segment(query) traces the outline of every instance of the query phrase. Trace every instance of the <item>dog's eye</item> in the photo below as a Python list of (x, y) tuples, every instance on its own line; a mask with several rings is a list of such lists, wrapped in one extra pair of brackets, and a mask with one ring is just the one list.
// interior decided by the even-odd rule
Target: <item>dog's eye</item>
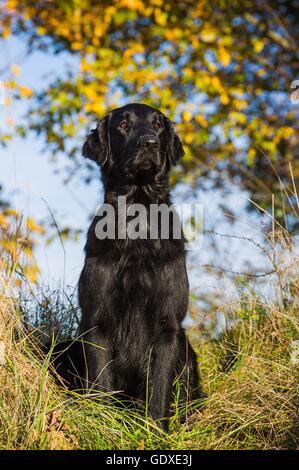
[(153, 127), (154, 129), (158, 129), (161, 128), (161, 124), (159, 122), (155, 122), (154, 124), (153, 122)]
[(124, 120), (120, 122), (119, 127), (123, 129), (126, 129), (128, 127), (128, 123), (127, 125), (126, 120), (125, 122)]

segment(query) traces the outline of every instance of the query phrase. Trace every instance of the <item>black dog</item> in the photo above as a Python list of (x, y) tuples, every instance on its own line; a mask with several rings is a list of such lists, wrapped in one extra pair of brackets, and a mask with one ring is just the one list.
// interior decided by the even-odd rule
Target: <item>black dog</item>
[[(181, 237), (175, 239), (171, 222), (168, 239), (161, 238), (161, 218), (158, 223), (158, 237), (154, 240), (149, 238), (149, 217), (151, 204), (171, 204), (169, 193), (169, 175), (171, 168), (184, 154), (180, 140), (174, 131), (172, 122), (156, 109), (143, 104), (131, 104), (112, 111), (97, 123), (84, 144), (82, 155), (97, 162), (101, 166), (105, 193), (105, 202), (116, 209), (116, 224), (105, 212), (105, 220), (118, 228), (115, 239), (106, 238), (98, 239), (97, 224), (103, 220), (104, 214), (95, 217), (88, 233), (85, 264), (79, 280), (79, 300), (82, 313), (79, 335), (83, 340), (83, 344), (73, 344), (67, 349), (78, 376), (82, 373), (84, 388), (92, 388), (104, 392), (121, 392), (122, 396), (144, 401), (148, 398), (148, 409), (154, 419), (163, 419), (162, 426), (167, 430), (174, 378), (179, 376), (180, 384), (181, 402), (185, 404), (203, 396), (199, 384), (196, 356), (181, 325), (188, 308), (188, 281), (185, 262), (185, 240), (180, 228)], [(147, 215), (143, 236), (136, 239), (120, 236), (118, 223), (120, 218), (117, 205), (119, 196), (126, 196), (126, 208), (137, 203), (144, 205)], [(73, 372), (63, 365), (62, 375), (71, 383)], [(178, 217), (172, 213), (172, 221)]]

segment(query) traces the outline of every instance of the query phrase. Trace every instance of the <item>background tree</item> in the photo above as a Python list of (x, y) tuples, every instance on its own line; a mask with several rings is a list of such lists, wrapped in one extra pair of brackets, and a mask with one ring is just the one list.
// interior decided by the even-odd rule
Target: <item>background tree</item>
[[(284, 205), (281, 194), (287, 195), (290, 207), (295, 205), (295, 185), (299, 179), (298, 140), (298, 105), (290, 100), (290, 85), (298, 76), (299, 25), (297, 20), (298, 0), (285, 1), (247, 0), (118, 0), (108, 2), (104, 0), (7, 0), (1, 9), (0, 20), (1, 36), (5, 39), (11, 34), (22, 39), (27, 45), (27, 54), (39, 49), (52, 55), (67, 51), (78, 58), (80, 68), (66, 70), (62, 77), (58, 72), (50, 85), (33, 93), (15, 80), (9, 84), (16, 96), (29, 97), (31, 105), (23, 125), (16, 128), (22, 136), (31, 131), (43, 137), (46, 150), (56, 156), (62, 152), (68, 154), (73, 164), (70, 174), (80, 170), (82, 139), (95, 120), (112, 108), (128, 101), (140, 101), (159, 108), (177, 122), (178, 130), (185, 144), (186, 156), (172, 179), (175, 184), (180, 179), (195, 188), (212, 182), (215, 187), (222, 187), (228, 178), (250, 192), (252, 199), (264, 209), (274, 209), (275, 217), (290, 229), (296, 229), (293, 210)], [(91, 177), (91, 172), (85, 176), (87, 183)]]

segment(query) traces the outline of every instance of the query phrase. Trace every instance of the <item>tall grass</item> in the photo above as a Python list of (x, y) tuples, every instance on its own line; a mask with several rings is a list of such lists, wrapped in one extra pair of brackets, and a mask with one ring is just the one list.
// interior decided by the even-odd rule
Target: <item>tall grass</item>
[[(204, 388), (208, 393), (209, 397), (204, 408), (195, 411), (185, 425), (180, 424), (178, 411), (172, 415), (169, 434), (157, 433), (155, 424), (143, 414), (134, 410), (99, 404), (93, 394), (81, 395), (68, 391), (54, 381), (50, 373), (51, 367), (49, 355), (45, 357), (40, 354), (36, 341), (36, 330), (23, 327), (24, 305), (21, 311), (19, 301), (6, 293), (4, 284), (0, 300), (0, 337), (5, 346), (5, 363), (0, 366), (0, 448), (5, 449), (207, 449), (279, 449), (299, 447), (298, 409), (298, 364), (292, 353), (293, 342), (299, 339), (299, 324), (298, 307), (299, 279), (286, 270), (284, 285), (276, 284), (276, 297), (270, 305), (262, 302), (253, 290), (234, 304), (226, 307), (232, 326), (215, 339), (204, 339), (195, 331), (189, 333), (197, 352)], [(54, 305), (65, 314), (65, 304), (57, 302), (57, 297), (54, 293)], [(48, 298), (47, 307), (52, 310), (51, 302)], [(70, 307), (71, 316), (75, 313)]]

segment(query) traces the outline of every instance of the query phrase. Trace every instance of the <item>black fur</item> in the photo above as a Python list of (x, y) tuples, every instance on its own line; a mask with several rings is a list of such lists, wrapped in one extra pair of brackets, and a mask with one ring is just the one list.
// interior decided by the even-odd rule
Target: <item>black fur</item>
[[(74, 374), (82, 377), (81, 386), (107, 392), (120, 392), (120, 396), (145, 401), (147, 392), (150, 413), (154, 419), (162, 419), (162, 426), (167, 429), (170, 410), (173, 383), (176, 376), (180, 376), (182, 404), (202, 396), (199, 384), (196, 356), (181, 325), (188, 309), (188, 279), (186, 274), (184, 239), (166, 239), (132, 239), (99, 240), (94, 232), (100, 217), (95, 217), (88, 232), (85, 264), (79, 280), (79, 300), (82, 313), (79, 335), (83, 342), (61, 345), (56, 364), (64, 379), (79, 387), (78, 379), (74, 381)], [(160, 112), (148, 106), (139, 104), (130, 104), (113, 111), (98, 122), (97, 127), (91, 132), (83, 146), (83, 155), (97, 162), (101, 166), (105, 193), (105, 202), (116, 206), (118, 195), (127, 196), (127, 206), (133, 203), (142, 203), (148, 211), (151, 203), (171, 205), (169, 190), (169, 175), (171, 168), (184, 154), (181, 143), (174, 130), (173, 124)], [(67, 357), (74, 358), (76, 373), (70, 362), (66, 368)]]

